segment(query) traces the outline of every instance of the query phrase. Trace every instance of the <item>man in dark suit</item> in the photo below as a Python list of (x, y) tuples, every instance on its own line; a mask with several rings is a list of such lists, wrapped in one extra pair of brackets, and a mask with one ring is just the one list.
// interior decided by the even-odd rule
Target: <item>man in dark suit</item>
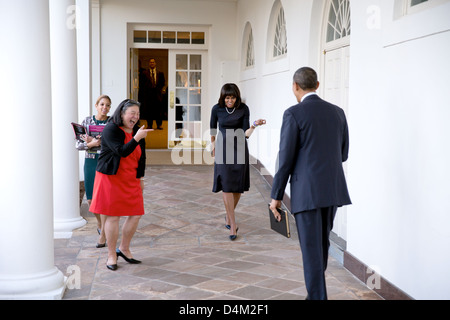
[(274, 178), (271, 195), (272, 199), (270, 206), (272, 212), (277, 220), (281, 220), (276, 208), (280, 208), (289, 176), (291, 187), (291, 211), (295, 216), (303, 259), (304, 277), (308, 295), (306, 299), (317, 300), (327, 300), (327, 294), (325, 280), (325, 272), (327, 265), (329, 244), (329, 235), (333, 225), (333, 221), (338, 207), (351, 204), (343, 169), (342, 163), (348, 159), (349, 139), (346, 117), (342, 109), (319, 98), (315, 91), (319, 86), (316, 73), (312, 68), (304, 67), (295, 72), (293, 86), (293, 91), (299, 103), (285, 111), (281, 131), (279, 155), (279, 167)]
[(156, 70), (156, 61), (152, 58), (149, 62), (149, 69), (141, 70), (139, 81), (139, 88), (138, 99), (141, 104), (141, 119), (147, 120), (148, 124), (148, 128), (152, 128), (154, 119), (158, 129), (162, 130), (162, 119), (164, 111), (163, 108), (164, 104), (163, 101), (163, 97), (165, 93), (165, 78), (164, 73)]

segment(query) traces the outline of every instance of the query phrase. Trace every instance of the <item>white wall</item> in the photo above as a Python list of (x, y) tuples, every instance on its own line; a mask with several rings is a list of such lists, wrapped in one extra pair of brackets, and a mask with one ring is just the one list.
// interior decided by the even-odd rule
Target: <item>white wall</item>
[(354, 205), (348, 207), (348, 251), (366, 264), (376, 266), (382, 276), (416, 299), (450, 299), (450, 277), (446, 274), (450, 267), (450, 235), (448, 229), (450, 222), (449, 208), (450, 202), (450, 150), (448, 146), (450, 109), (449, 104), (450, 63), (448, 59), (450, 55), (450, 3), (395, 20), (392, 1), (380, 1), (374, 3), (380, 10), (380, 28), (368, 28), (367, 22), (370, 17), (367, 10), (375, 1), (352, 1), (352, 21), (349, 126), (351, 134), (351, 143), (348, 170), (348, 180)]
[[(244, 32), (247, 21), (251, 24), (254, 39), (255, 61), (255, 69), (250, 71), (242, 70), (239, 86), (243, 97), (250, 108), (251, 121), (261, 118), (267, 119), (267, 124), (257, 129), (249, 141), (249, 149), (251, 154), (262, 162), (269, 174), (274, 176), (279, 143), (279, 131), (281, 126), (283, 113), (288, 108), (297, 103), (292, 91), (292, 80), (294, 72), (302, 66), (309, 65), (317, 69), (318, 65), (310, 65), (309, 56), (311, 47), (309, 43), (310, 35), (311, 13), (313, 1), (304, 1), (300, 4), (295, 0), (282, 0), (286, 20), (287, 30), (288, 54), (286, 58), (276, 61), (267, 60), (266, 54), (268, 43), (267, 37), (271, 13), (275, 0), (247, 0), (238, 2), (238, 42), (241, 55), (245, 53), (242, 47)], [(273, 47), (271, 40), (269, 46)], [(246, 58), (240, 56), (240, 60)], [(290, 193), (289, 188), (285, 192)]]

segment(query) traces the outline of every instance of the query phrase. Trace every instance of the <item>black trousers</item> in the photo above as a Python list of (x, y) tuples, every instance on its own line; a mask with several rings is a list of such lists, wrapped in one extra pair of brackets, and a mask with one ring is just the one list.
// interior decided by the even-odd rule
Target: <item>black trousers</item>
[(295, 218), (298, 232), (303, 261), (304, 275), (305, 283), (308, 294), (308, 299), (313, 300), (327, 300), (327, 293), (325, 279), (325, 271), (327, 267), (329, 245), (330, 247), (329, 234), (333, 227), (333, 221), (336, 215), (337, 207), (333, 206), (332, 207), (320, 208), (302, 212), (295, 214)]

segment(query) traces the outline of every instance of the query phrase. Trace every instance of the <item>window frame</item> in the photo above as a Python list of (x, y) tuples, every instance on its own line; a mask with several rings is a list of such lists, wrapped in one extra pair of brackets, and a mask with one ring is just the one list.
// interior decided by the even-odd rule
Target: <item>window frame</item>
[[(242, 47), (242, 53), (243, 51), (242, 60), (242, 70), (249, 70), (255, 68), (256, 65), (255, 50), (253, 31), (253, 29), (250, 23), (251, 22), (247, 22), (244, 29)], [(249, 64), (249, 55), (251, 55), (252, 64)]]
[[(276, 0), (272, 8), (270, 17), (268, 30), (267, 37), (266, 56), (267, 62), (271, 62), (283, 59), (288, 56), (288, 38), (287, 21), (285, 11), (282, 5), (280, 0)], [(277, 28), (279, 25), (279, 18), (281, 13), (283, 14), (283, 18), (284, 24), (282, 27), (282, 32), (284, 32), (285, 44), (285, 51), (278, 55), (274, 55), (276, 37), (277, 33)]]
[(399, 18), (420, 12), (426, 10), (430, 9), (434, 7), (445, 3), (450, 1), (450, 0), (427, 0), (424, 2), (413, 6), (411, 5), (412, 1), (413, 0), (396, 0), (395, 3), (395, 9), (394, 18), (398, 19)]
[[(346, 27), (341, 29), (340, 31), (342, 35), (342, 30), (347, 30), (346, 36), (341, 36), (338, 38), (335, 37), (336, 31), (336, 27), (338, 24), (342, 26), (342, 23), (337, 23), (339, 22), (338, 18), (342, 17), (342, 15), (336, 15), (336, 21), (334, 25), (331, 25), (330, 20), (330, 15), (331, 11), (334, 7), (333, 0), (330, 0), (329, 3), (328, 9), (326, 13), (326, 18), (325, 39), (327, 46), (333, 46), (333, 43), (343, 42), (347, 42), (351, 35), (351, 5), (349, 0), (339, 0), (339, 8), (335, 8), (338, 10), (338, 14), (342, 2), (347, 1), (348, 5), (347, 7), (349, 11), (348, 14), (348, 30), (346, 25)], [(334, 37), (332, 40), (328, 40), (328, 32), (330, 28), (334, 28)]]

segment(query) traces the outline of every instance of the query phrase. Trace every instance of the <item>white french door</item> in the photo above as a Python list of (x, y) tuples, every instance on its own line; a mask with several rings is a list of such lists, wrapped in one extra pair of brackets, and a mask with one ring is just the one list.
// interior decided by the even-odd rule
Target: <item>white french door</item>
[[(325, 52), (324, 67), (324, 84), (323, 92), (325, 100), (342, 108), (347, 116), (348, 112), (349, 80), (350, 46), (346, 46)], [(340, 207), (337, 212), (334, 224), (333, 232), (337, 234), (341, 239), (347, 240), (347, 211), (346, 207)], [(347, 172), (347, 166), (344, 162), (344, 171)]]
[(169, 50), (169, 108), (168, 112), (169, 148), (203, 148), (203, 136), (202, 121), (207, 120), (203, 119), (202, 115), (205, 103), (206, 103), (204, 86), (206, 81), (206, 51), (194, 50)]
[(139, 54), (138, 49), (134, 48), (130, 48), (130, 63), (129, 61), (130, 67), (130, 99), (132, 99), (137, 101), (138, 99), (139, 83)]
[[(324, 22), (322, 39), (324, 56), (322, 62), (322, 83), (321, 83), (323, 98), (328, 101), (341, 107), (347, 116), (348, 112), (349, 80), (350, 45), (351, 23), (351, 8), (349, 0), (327, 0), (327, 4), (324, 13)], [(338, 209), (334, 223), (334, 227), (332, 231), (344, 240), (347, 240), (347, 211), (345, 206)], [(345, 162), (344, 167), (344, 172), (347, 173), (347, 166)]]

